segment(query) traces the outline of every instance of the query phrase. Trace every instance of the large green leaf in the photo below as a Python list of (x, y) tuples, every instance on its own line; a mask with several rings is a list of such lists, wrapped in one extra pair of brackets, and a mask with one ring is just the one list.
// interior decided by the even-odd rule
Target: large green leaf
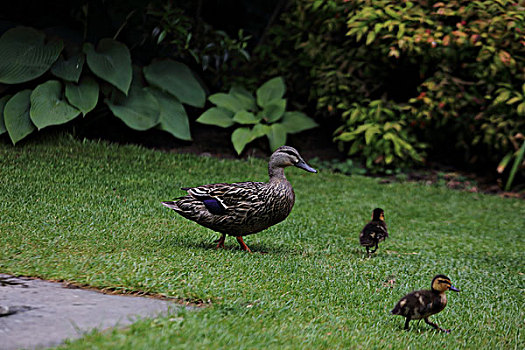
[(138, 84), (133, 84), (129, 92), (129, 95), (121, 101), (116, 101), (105, 98), (105, 102), (109, 107), (113, 114), (123, 121), (127, 125), (131, 128), (137, 130), (146, 130), (151, 128), (158, 124), (160, 116), (160, 107), (158, 101), (149, 90), (150, 89), (142, 87)]
[(217, 93), (208, 97), (209, 101), (213, 103), (217, 106), (228, 110), (234, 112), (232, 113), (237, 113), (238, 111), (243, 110), (243, 103), (238, 98), (233, 95), (224, 93)]
[(237, 99), (241, 104), (243, 109), (245, 109), (249, 111), (255, 111), (256, 107), (255, 99), (251, 93), (242, 87), (238, 86), (234, 86), (229, 89), (229, 94), (237, 98)]
[(56, 76), (64, 80), (77, 83), (79, 80), (83, 67), (85, 61), (85, 57), (84, 53), (79, 53), (72, 56), (66, 60), (61, 55), (51, 68), (51, 72)]
[(271, 79), (263, 84), (262, 86), (257, 89), (256, 93), (257, 99), (257, 103), (260, 107), (264, 108), (267, 104), (277, 99), (282, 99), (285, 93), (286, 89), (283, 77), (277, 77), (272, 79)]
[(285, 112), (284, 116), (281, 122), (287, 133), (292, 134), (302, 132), (302, 131), (317, 127), (318, 125), (314, 120), (301, 112), (295, 111), (293, 112)]
[(175, 137), (184, 140), (192, 141), (189, 125), (188, 117), (182, 104), (177, 98), (169, 94), (152, 87), (150, 91), (158, 101), (160, 109), (160, 118), (159, 120), (161, 129), (170, 133)]
[(256, 124), (252, 129), (252, 133), (254, 136), (254, 138), (256, 138), (264, 136), (269, 134), (271, 129), (270, 130), (270, 126), (263, 124)]
[(45, 43), (45, 35), (37, 30), (27, 27), (16, 27), (5, 32), (0, 39), (0, 83), (11, 84), (16, 84), (29, 81), (38, 77), (45, 73), (57, 59), (63, 48), (63, 41), (56, 41)]
[(106, 38), (100, 40), (96, 50), (91, 43), (85, 43), (83, 49), (86, 56), (88, 66), (94, 74), (118, 88), (122, 92), (127, 95), (132, 81), (132, 69), (130, 53), (126, 45), (112, 39)]
[(271, 124), (269, 132), (267, 135), (270, 145), (271, 150), (274, 151), (279, 147), (285, 145), (287, 136), (286, 131), (283, 125), (279, 123), (277, 123), (272, 125)]
[(0, 135), (1, 135), (8, 131), (7, 130), (5, 126), (4, 117), (4, 109), (7, 102), (10, 99), (11, 95), (5, 95), (0, 98)]
[(240, 110), (234, 115), (233, 120), (234, 121), (241, 124), (256, 124), (260, 121), (259, 120), (254, 114), (243, 109), (244, 110)]
[(226, 128), (234, 124), (233, 118), (232, 120), (233, 114), (231, 111), (218, 107), (212, 107), (203, 113), (196, 121), (200, 123), (205, 124), (213, 125), (221, 127)]
[(278, 121), (283, 116), (286, 109), (286, 99), (278, 99), (276, 100), (271, 101), (273, 102), (267, 104), (264, 108), (262, 112), (262, 114), (266, 120), (270, 123)]
[(66, 100), (62, 99), (62, 84), (58, 81), (54, 80), (50, 80), (36, 87), (31, 94), (30, 101), (31, 99), (30, 116), (32, 121), (39, 130), (47, 126), (63, 124), (73, 119), (79, 115), (80, 111), (69, 104)]
[(374, 125), (366, 130), (365, 133), (365, 142), (368, 146), (373, 139), (373, 136), (376, 134), (380, 133), (381, 131), (380, 127), (376, 125)]
[(252, 132), (253, 131), (246, 127), (240, 127), (235, 130), (232, 134), (231, 139), (235, 149), (238, 155), (239, 153), (239, 156), (247, 144), (254, 140), (255, 138)]
[(357, 134), (356, 134), (352, 132), (344, 132), (342, 133), (333, 139), (345, 142), (348, 142), (353, 140), (357, 138)]
[(390, 132), (388, 132), (383, 135), (384, 140), (390, 140), (394, 146), (394, 150), (396, 154), (400, 157), (403, 157), (402, 145), (407, 144), (396, 135)]
[(27, 89), (19, 92), (9, 99), (6, 104), (4, 110), (4, 120), (6, 128), (13, 144), (15, 144), (35, 130), (35, 127), (31, 121), (29, 112), (30, 110), (30, 102), (31, 90)]
[(183, 103), (202, 108), (205, 104), (206, 96), (205, 92), (201, 85), (193, 75), (189, 68), (184, 64), (170, 60), (164, 60), (155, 62), (144, 68), (144, 75), (148, 83), (175, 96)]
[(65, 95), (68, 100), (70, 104), (77, 108), (85, 115), (89, 112), (94, 109), (98, 102), (99, 92), (99, 86), (96, 80), (89, 76), (83, 76), (78, 84), (72, 83), (66, 83)]

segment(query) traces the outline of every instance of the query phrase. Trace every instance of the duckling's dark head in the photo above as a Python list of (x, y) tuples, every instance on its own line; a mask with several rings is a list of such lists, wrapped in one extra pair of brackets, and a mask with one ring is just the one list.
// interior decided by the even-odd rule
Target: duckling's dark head
[(384, 214), (384, 210), (380, 208), (377, 208), (373, 210), (372, 216), (372, 220), (375, 221), (384, 221), (385, 219)]
[(443, 275), (437, 275), (433, 278), (432, 282), (431, 287), (433, 291), (436, 291), (442, 293), (448, 290), (451, 290), (457, 292), (461, 291), (454, 286), (453, 286), (450, 279), (447, 276)]
[(270, 176), (272, 176), (273, 172), (276, 168), (284, 168), (290, 166), (295, 166), (304, 170), (310, 172), (316, 173), (318, 171), (308, 165), (300, 155), (298, 151), (294, 148), (289, 146), (281, 146), (271, 155), (269, 164), (269, 168)]

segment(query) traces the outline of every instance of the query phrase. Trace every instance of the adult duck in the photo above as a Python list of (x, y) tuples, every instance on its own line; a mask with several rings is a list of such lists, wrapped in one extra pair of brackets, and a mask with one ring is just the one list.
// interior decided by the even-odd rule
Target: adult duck
[(224, 248), (226, 235), (235, 236), (243, 251), (252, 252), (243, 240), (244, 236), (260, 232), (284, 220), (290, 213), (295, 201), (295, 196), (292, 186), (284, 174), (284, 168), (294, 166), (315, 174), (317, 171), (308, 165), (295, 148), (287, 146), (281, 146), (271, 156), (268, 166), (269, 182), (247, 182), (210, 184), (194, 187), (182, 188), (188, 194), (173, 201), (161, 202), (165, 206), (172, 209), (184, 217), (212, 230), (221, 233), (221, 237), (217, 241), (217, 248)]

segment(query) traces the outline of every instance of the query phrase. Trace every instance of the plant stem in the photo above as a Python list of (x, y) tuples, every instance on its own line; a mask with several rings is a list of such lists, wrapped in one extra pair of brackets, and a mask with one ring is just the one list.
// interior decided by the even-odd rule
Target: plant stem
[(505, 191), (509, 191), (511, 188), (512, 183), (519, 166), (523, 160), (525, 152), (525, 141), (524, 141), (521, 148), (520, 149), (515, 160), (505, 187)]

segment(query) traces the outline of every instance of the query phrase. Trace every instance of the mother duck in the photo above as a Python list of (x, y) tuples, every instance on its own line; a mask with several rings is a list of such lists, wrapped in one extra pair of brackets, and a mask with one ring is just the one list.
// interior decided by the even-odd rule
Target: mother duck
[(244, 251), (251, 252), (250, 248), (243, 242), (243, 236), (259, 232), (284, 220), (290, 213), (295, 201), (295, 196), (292, 186), (286, 178), (284, 172), (284, 167), (295, 166), (309, 172), (314, 173), (318, 172), (306, 163), (295, 148), (287, 146), (281, 146), (271, 155), (268, 167), (269, 182), (249, 182), (209, 184), (190, 188), (181, 188), (189, 193), (172, 201), (161, 202), (165, 206), (172, 209), (182, 216), (199, 224), (222, 234), (217, 243), (217, 248), (224, 248), (224, 244), (226, 235), (234, 236)]

